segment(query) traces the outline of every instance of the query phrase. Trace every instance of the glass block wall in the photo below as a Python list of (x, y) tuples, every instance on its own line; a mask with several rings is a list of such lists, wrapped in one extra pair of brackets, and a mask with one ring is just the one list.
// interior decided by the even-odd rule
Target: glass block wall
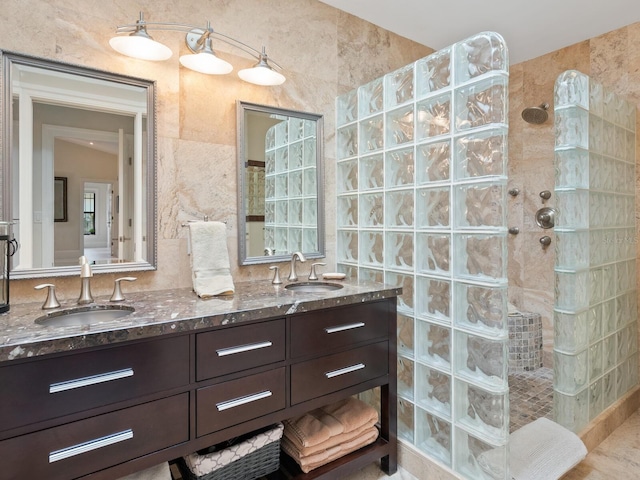
[(295, 251), (312, 252), (318, 251), (317, 218), (316, 130), (315, 121), (285, 116), (284, 120), (267, 130), (265, 142), (265, 240), (264, 244), (270, 255), (280, 255)]
[(508, 432), (506, 230), (505, 202), (507, 146), (508, 61), (506, 45), (500, 35), (488, 32), (466, 39), (337, 98), (337, 245), (338, 269), (355, 277), (380, 281), (404, 287), (398, 302), (398, 415), (399, 437), (470, 479), (508, 478), (506, 459)]
[(638, 383), (635, 199), (635, 183), (636, 107), (578, 71), (567, 71), (559, 76), (555, 85), (555, 114), (556, 144), (555, 148), (557, 217), (556, 227), (554, 377), (554, 414), (556, 421), (577, 432)]

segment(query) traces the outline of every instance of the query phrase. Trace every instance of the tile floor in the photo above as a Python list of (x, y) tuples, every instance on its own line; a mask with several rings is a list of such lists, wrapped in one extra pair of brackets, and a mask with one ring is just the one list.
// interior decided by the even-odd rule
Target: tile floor
[(388, 476), (382, 471), (380, 469), (378, 464), (373, 464), (347, 477), (342, 480), (416, 480), (421, 480), (400, 467), (399, 467), (397, 472), (393, 476)]
[(640, 410), (638, 410), (598, 446), (587, 455), (586, 459), (571, 471), (561, 478), (563, 480), (635, 480), (640, 478)]
[(508, 378), (510, 393), (509, 397), (510, 411), (510, 433), (540, 417), (546, 417), (553, 420), (552, 412), (553, 402), (553, 369), (542, 367), (534, 371), (510, 374)]

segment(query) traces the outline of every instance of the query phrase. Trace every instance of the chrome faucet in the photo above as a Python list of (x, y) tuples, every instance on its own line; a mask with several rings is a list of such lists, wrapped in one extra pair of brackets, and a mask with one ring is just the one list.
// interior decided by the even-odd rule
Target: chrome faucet
[(79, 261), (81, 267), (81, 271), (80, 275), (81, 279), (81, 290), (80, 295), (78, 299), (77, 304), (82, 305), (89, 304), (95, 302), (91, 294), (90, 285), (90, 279), (93, 275), (91, 267), (87, 261), (85, 256), (80, 256)]
[(295, 263), (296, 261), (296, 257), (300, 262), (304, 262), (307, 260), (301, 252), (294, 252), (292, 255), (290, 265), (290, 273), (288, 279), (291, 283), (292, 282), (298, 281), (298, 277), (296, 273)]

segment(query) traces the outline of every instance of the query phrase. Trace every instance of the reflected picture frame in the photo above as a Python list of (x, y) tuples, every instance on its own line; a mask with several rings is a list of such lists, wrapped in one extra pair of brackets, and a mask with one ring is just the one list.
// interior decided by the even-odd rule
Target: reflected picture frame
[(54, 177), (54, 222), (68, 222), (67, 209), (67, 177)]

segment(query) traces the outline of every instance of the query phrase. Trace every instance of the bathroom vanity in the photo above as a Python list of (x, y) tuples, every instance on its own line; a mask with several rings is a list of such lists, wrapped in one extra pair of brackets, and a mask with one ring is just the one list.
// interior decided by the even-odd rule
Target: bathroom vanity
[(126, 303), (136, 309), (133, 314), (103, 326), (42, 327), (33, 322), (42, 312), (37, 305), (19, 305), (0, 317), (0, 454), (0, 479), (26, 478), (56, 480), (83, 478), (111, 480), (172, 459), (370, 389), (380, 387), (380, 437), (373, 444), (311, 472), (294, 478), (339, 478), (380, 458), (383, 471), (393, 474), (397, 467), (396, 424), (396, 297), (401, 290), (374, 284), (346, 283), (341, 290), (319, 293), (292, 292), (264, 281), (237, 285), (235, 296), (201, 300), (188, 290), (132, 294)]

